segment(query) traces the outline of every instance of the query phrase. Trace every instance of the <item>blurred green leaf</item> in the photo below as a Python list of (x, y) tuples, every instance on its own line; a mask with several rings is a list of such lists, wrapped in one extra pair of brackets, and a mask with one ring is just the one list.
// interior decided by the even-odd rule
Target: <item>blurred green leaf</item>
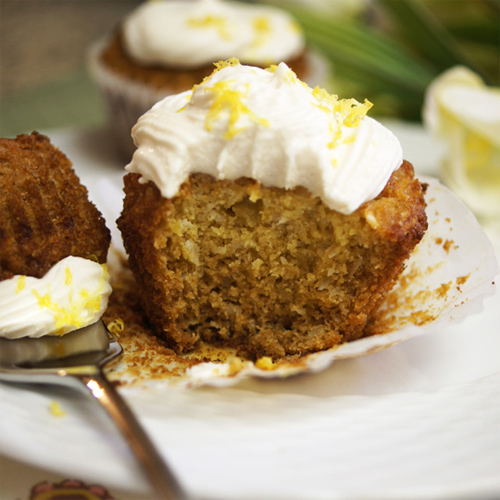
[(374, 111), (378, 109), (377, 102), (385, 103), (384, 109), (406, 119), (419, 120), (426, 90), (433, 79), (447, 69), (457, 65), (467, 66), (481, 76), (490, 85), (498, 81), (499, 55), (499, 36), (500, 2), (496, 0), (476, 0), (459, 4), (453, 0), (372, 0), (363, 18), (330, 16), (288, 4), (286, 8), (295, 16), (303, 28), (309, 45), (317, 47), (331, 62), (333, 68), (334, 92), (338, 94), (338, 87), (355, 90), (357, 94), (351, 95), (358, 99), (369, 98), (375, 105)]
[(449, 32), (456, 38), (478, 43), (490, 45), (498, 49), (500, 48), (500, 31), (499, 18), (484, 21), (480, 20), (463, 21), (462, 23), (452, 24), (447, 26)]
[(363, 86), (365, 97), (378, 93), (390, 95), (397, 100), (403, 100), (406, 104), (397, 108), (404, 110), (405, 118), (418, 119), (425, 89), (437, 74), (436, 70), (415, 59), (412, 54), (379, 32), (354, 20), (336, 19), (315, 14), (307, 10), (296, 8), (289, 8), (303, 27), (308, 43), (321, 51), (331, 62), (334, 68), (334, 74), (343, 80), (350, 79)]
[(392, 82), (396, 85), (419, 91), (426, 86), (435, 73), (424, 65), (413, 60), (410, 54), (406, 53), (375, 31), (354, 22), (348, 23), (314, 15), (309, 12), (294, 9), (294, 13), (303, 27), (307, 38), (312, 44), (320, 47), (325, 55), (334, 61), (341, 60), (346, 64), (350, 63), (353, 67), (363, 68), (367, 74), (375, 76), (387, 82)]
[(392, 16), (397, 25), (400, 36), (406, 40), (409, 45), (413, 47), (425, 56), (427, 60), (431, 61), (440, 72), (456, 65), (465, 65), (475, 71), (479, 71), (474, 64), (461, 50), (456, 40), (427, 8), (423, 3), (416, 0), (378, 0), (379, 4)]

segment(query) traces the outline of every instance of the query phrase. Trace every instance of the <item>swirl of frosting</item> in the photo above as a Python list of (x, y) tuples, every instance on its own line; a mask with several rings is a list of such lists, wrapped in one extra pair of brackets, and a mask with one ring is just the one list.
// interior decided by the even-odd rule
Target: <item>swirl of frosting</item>
[(150, 1), (141, 5), (123, 21), (123, 38), (126, 51), (136, 61), (143, 64), (154, 64), (188, 68), (209, 64), (222, 59), (237, 57), (243, 62), (258, 65), (268, 65), (272, 63), (288, 60), (299, 55), (304, 50), (304, 36), (296, 21), (285, 12), (272, 6), (251, 5), (228, 1), (214, 0), (171, 0), (167, 1)]
[(376, 197), (383, 189), (392, 173), (402, 162), (402, 151), (399, 141), (387, 128), (365, 115), (372, 103), (361, 104), (353, 99), (340, 100), (317, 87), (313, 90), (300, 80), (285, 63), (265, 69), (242, 65), (233, 60), (219, 65), (212, 75), (189, 91), (165, 98), (139, 119), (132, 132), (137, 149), (126, 170), (142, 174), (142, 182), (153, 181), (166, 199), (173, 197), (191, 173), (207, 173), (218, 179), (252, 178), (264, 185), (289, 189), (298, 186), (303, 186), (333, 209), (345, 214), (353, 213), (362, 203)]
[(19, 275), (0, 282), (0, 337), (12, 339), (26, 337), (40, 337), (46, 335), (62, 335), (96, 322), (102, 315), (106, 308), (111, 290), (106, 266), (80, 257), (68, 256), (57, 263), (41, 278)]

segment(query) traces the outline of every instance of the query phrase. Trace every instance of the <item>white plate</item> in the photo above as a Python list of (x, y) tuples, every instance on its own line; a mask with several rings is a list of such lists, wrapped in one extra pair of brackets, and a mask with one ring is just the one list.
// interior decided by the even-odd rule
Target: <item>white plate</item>
[[(483, 312), (455, 326), (421, 337), (417, 337), (368, 357), (339, 361), (323, 372), (282, 380), (246, 380), (234, 388), (189, 390), (130, 388), (121, 391), (189, 491), (197, 497), (218, 499), (407, 498), (492, 498), (500, 496), (500, 336), (498, 330), (500, 315), (500, 292), (485, 300)], [(125, 491), (137, 500), (147, 493), (147, 487), (132, 458), (113, 428), (86, 399), (65, 390), (44, 390), (0, 384), (0, 448), (2, 453), (20, 461), (57, 472), (62, 475), (105, 485), (109, 489)], [(88, 133), (72, 130), (49, 133), (53, 141), (67, 154), (109, 222), (117, 215), (121, 200), (99, 197), (108, 182), (120, 184), (123, 164), (113, 158), (103, 133)], [(420, 173), (432, 174), (437, 152), (420, 128), (399, 125), (395, 131), (402, 140), (406, 155)], [(48, 410), (52, 401), (58, 401), (67, 416), (57, 418)]]

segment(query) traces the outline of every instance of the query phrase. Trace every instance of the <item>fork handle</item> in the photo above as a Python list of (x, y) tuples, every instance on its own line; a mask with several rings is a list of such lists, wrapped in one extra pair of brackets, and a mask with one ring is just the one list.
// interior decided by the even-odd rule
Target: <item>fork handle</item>
[(104, 407), (110, 417), (114, 420), (149, 480), (159, 498), (163, 500), (185, 500), (187, 497), (176, 478), (155, 447), (139, 423), (129, 407), (99, 368), (93, 374), (74, 374), (80, 380), (90, 392), (93, 397)]

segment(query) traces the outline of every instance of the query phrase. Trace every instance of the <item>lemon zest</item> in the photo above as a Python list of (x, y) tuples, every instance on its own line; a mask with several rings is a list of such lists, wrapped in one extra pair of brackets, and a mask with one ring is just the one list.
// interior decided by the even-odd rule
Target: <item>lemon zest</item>
[(343, 117), (342, 124), (350, 128), (357, 127), (367, 113), (373, 106), (371, 102), (365, 99), (364, 103), (360, 103), (355, 99), (343, 99), (338, 101), (334, 109), (335, 112)]
[(26, 284), (26, 276), (22, 275), (23, 276), (19, 276), (17, 283), (16, 290), (16, 294), (20, 293), (25, 288)]
[(63, 417), (67, 415), (67, 412), (62, 409), (60, 404), (59, 403), (55, 401), (51, 401), (50, 406), (50, 411), (52, 415), (59, 418), (59, 417)]
[[(334, 149), (338, 144), (342, 137), (342, 127), (354, 128), (358, 126), (361, 121), (373, 105), (372, 103), (365, 99), (364, 103), (360, 103), (355, 99), (343, 99), (339, 100), (337, 95), (328, 93), (326, 90), (317, 86), (312, 91), (312, 95), (317, 101), (312, 105), (325, 112), (331, 114), (329, 121), (329, 128), (332, 135), (332, 140), (326, 145), (330, 149)], [(345, 144), (351, 143), (355, 141), (355, 135), (345, 138), (342, 142)], [(336, 161), (332, 159), (332, 165), (336, 165)]]
[(260, 47), (265, 44), (266, 40), (270, 36), (271, 32), (271, 25), (268, 19), (264, 16), (261, 16), (254, 19), (253, 23), (253, 27), (255, 35), (255, 38), (252, 44), (254, 48)]
[(228, 29), (228, 25), (227, 20), (224, 16), (205, 15), (207, 16), (197, 18), (193, 17), (188, 19), (188, 26), (195, 28), (208, 29), (212, 28), (215, 29), (222, 40), (230, 40), (230, 35)]
[[(240, 63), (239, 59), (235, 57), (226, 60), (222, 60), (214, 63), (215, 68), (214, 73), (221, 70), (222, 69), (228, 67), (233, 67), (239, 65)], [(205, 77), (205, 80), (209, 78), (213, 75), (208, 76), (210, 77)], [(196, 88), (199, 85), (195, 85)]]
[(67, 268), (66, 266), (65, 273), (65, 284), (66, 286), (70, 286), (72, 282), (72, 276), (71, 271), (68, 266)]
[(211, 131), (215, 122), (225, 110), (229, 112), (229, 119), (228, 128), (223, 136), (227, 141), (245, 129), (246, 127), (237, 128), (237, 123), (244, 114), (252, 121), (265, 127), (269, 127), (269, 121), (260, 117), (253, 112), (243, 103), (242, 99), (248, 95), (248, 85), (246, 93), (232, 88), (231, 87), (231, 82), (220, 81), (215, 83), (212, 87), (206, 89), (214, 94), (214, 100), (207, 114), (205, 125), (207, 131)]
[(108, 330), (114, 335), (118, 337), (119, 337), (124, 330), (125, 326), (124, 321), (120, 318), (118, 318), (114, 321), (110, 322), (107, 326)]
[(48, 309), (54, 313), (54, 319), (56, 326), (55, 334), (61, 335), (67, 332), (70, 326), (78, 328), (85, 326), (89, 315), (94, 315), (100, 311), (102, 294), (108, 281), (109, 275), (106, 264), (101, 265), (103, 272), (95, 289), (91, 292), (83, 287), (75, 297), (75, 291), (71, 289), (68, 295), (69, 306), (65, 307), (58, 304), (51, 298), (50, 291), (50, 286), (45, 294), (41, 294), (33, 287), (32, 292), (35, 296), (38, 302), (40, 309)]
[(263, 356), (256, 361), (255, 366), (260, 369), (263, 370), (273, 370), (275, 367), (272, 358), (267, 356)]
[(222, 60), (214, 63), (215, 68), (213, 72), (209, 75), (204, 77), (200, 84), (195, 84), (192, 88), (190, 93), (187, 97), (187, 103), (180, 109), (175, 113), (179, 113), (185, 110), (189, 103), (193, 95), (197, 88), (207, 83), (212, 77), (216, 73), (222, 69), (226, 67), (232, 67), (240, 64), (240, 60), (234, 57), (227, 60)]
[(332, 106), (332, 107), (336, 105), (338, 101), (338, 96), (334, 94), (331, 94), (326, 90), (317, 86), (312, 90), (312, 96), (322, 103), (324, 102), (328, 105)]
[(61, 306), (52, 300), (49, 292), (43, 295), (39, 294), (34, 288), (32, 291), (37, 299), (40, 309), (48, 309), (54, 313), (54, 318), (56, 325), (56, 330), (54, 333), (61, 335), (65, 333), (65, 327), (69, 326), (73, 326), (78, 328), (84, 326), (84, 321), (81, 315), (83, 308), (81, 304), (77, 305), (73, 304), (72, 295), (70, 295), (70, 306), (67, 308)]

